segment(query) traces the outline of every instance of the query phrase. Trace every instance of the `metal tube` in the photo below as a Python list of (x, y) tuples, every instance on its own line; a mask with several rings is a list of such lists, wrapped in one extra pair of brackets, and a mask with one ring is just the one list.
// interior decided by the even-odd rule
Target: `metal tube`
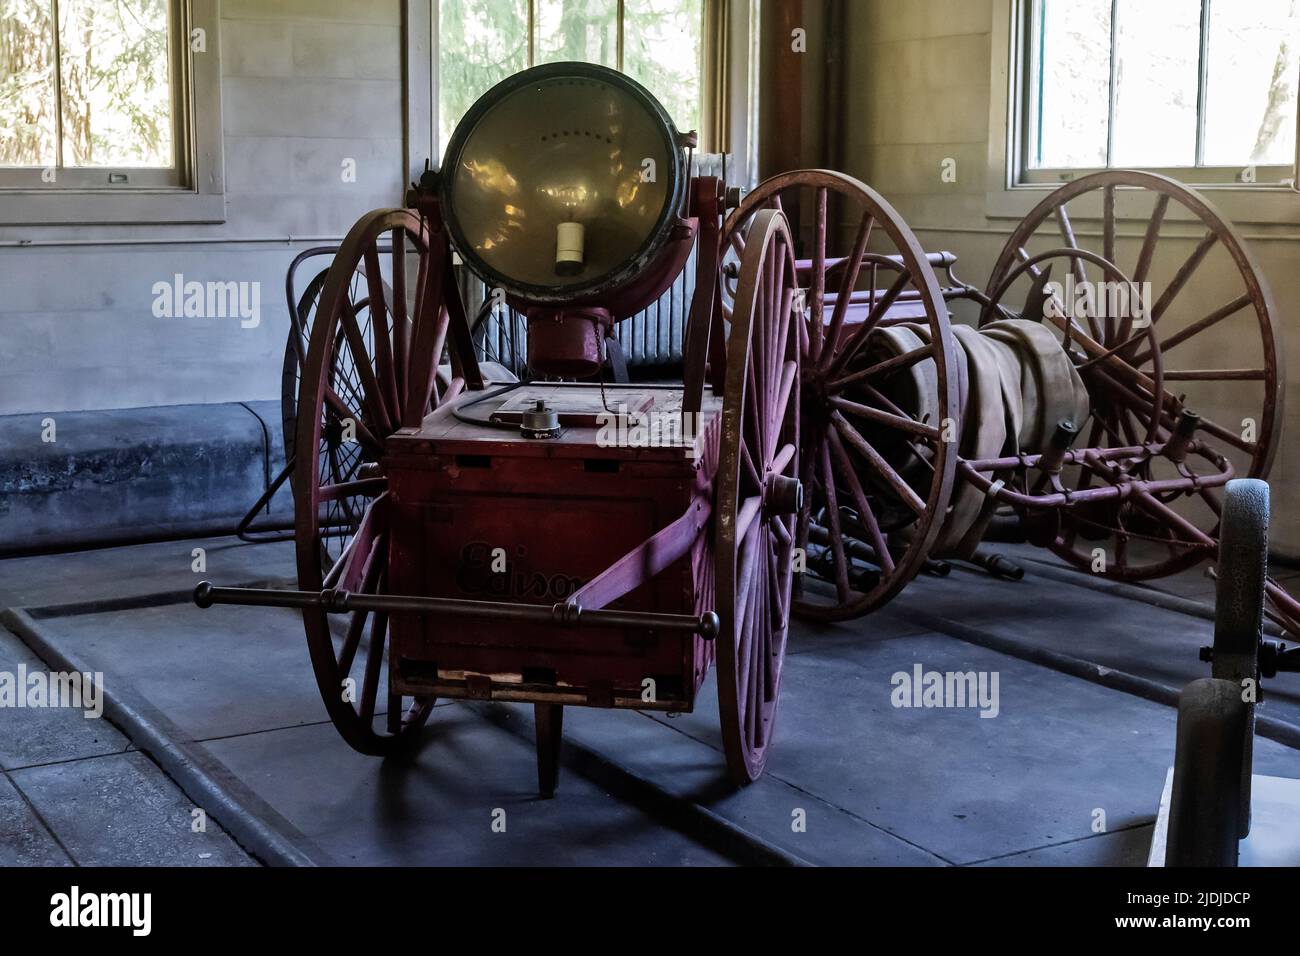
[(511, 621), (572, 627), (585, 626), (625, 626), (697, 633), (707, 640), (715, 638), (720, 627), (717, 613), (709, 612), (699, 616), (649, 612), (607, 610), (586, 610), (575, 604), (537, 605), (389, 594), (358, 594), (341, 590), (308, 591), (218, 587), (202, 581), (195, 589), (194, 602), (202, 609), (218, 604), (299, 608), (318, 607), (329, 613), (346, 613), (355, 610), (423, 614), (436, 613), (481, 620)]

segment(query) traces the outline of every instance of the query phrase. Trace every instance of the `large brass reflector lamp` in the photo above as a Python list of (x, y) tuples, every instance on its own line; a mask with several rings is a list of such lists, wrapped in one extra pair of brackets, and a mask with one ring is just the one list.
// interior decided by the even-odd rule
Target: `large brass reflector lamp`
[(616, 71), (591, 64), (554, 63), (523, 71), (495, 86), (476, 102), (454, 130), (441, 171), (442, 204), (451, 239), (465, 263), (492, 287), (498, 287), (529, 316), (529, 364), (546, 374), (584, 376), (599, 368), (601, 339), (613, 320), (633, 314), (660, 294), (659, 274), (678, 259), (679, 247), (694, 236), (693, 224), (681, 218), (687, 175), (683, 139), (660, 104), (639, 84)]

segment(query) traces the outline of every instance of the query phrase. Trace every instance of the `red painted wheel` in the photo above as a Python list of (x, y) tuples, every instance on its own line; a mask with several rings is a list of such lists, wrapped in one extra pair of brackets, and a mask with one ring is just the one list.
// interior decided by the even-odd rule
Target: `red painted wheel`
[(716, 490), (716, 610), (722, 624), (716, 641), (717, 673), (722, 734), (729, 772), (738, 785), (750, 782), (762, 773), (772, 737), (789, 623), (795, 526), (800, 503), (799, 464), (799, 336), (791, 310), (796, 281), (791, 239), (783, 213), (765, 209), (755, 215), (740, 262), (737, 294), (727, 343), (726, 372)]
[[(1276, 449), (1282, 420), (1284, 376), (1272, 321), (1274, 306), (1263, 276), (1234, 228), (1202, 197), (1169, 177), (1139, 171), (1109, 170), (1086, 176), (1055, 190), (1036, 206), (1010, 237), (991, 274), (981, 325), (1001, 317), (1005, 307), (1020, 308), (1027, 288), (1053, 267), (1052, 281), (1095, 290), (1091, 302), (1059, 301), (1046, 320), (1057, 326), (1088, 389), (1092, 407), (1088, 421), (1080, 422), (1079, 447), (1129, 447), (1167, 440), (1184, 409), (1201, 413), (1198, 438), (1230, 459), (1241, 476), (1266, 477)], [(1106, 555), (1104, 574), (1121, 580), (1144, 580), (1176, 573), (1213, 557), (1213, 550), (1160, 516), (1160, 509), (1177, 504), (1176, 512), (1206, 534), (1217, 536), (1222, 495), (1216, 489), (1199, 489), (1191, 495), (1161, 496), (1156, 509), (1125, 503), (1064, 509), (1042, 535), (1053, 551), (1071, 563), (1095, 570), (1097, 548)], [(1150, 283), (1149, 321), (1113, 306), (1112, 294), (1098, 282), (1124, 283)], [(1061, 475), (1062, 485), (1071, 490), (1102, 484), (1105, 479), (1091, 470), (1072, 466)], [(1135, 479), (1175, 477), (1173, 464), (1160, 457), (1130, 469)], [(1090, 237), (1075, 229), (1068, 210), (1073, 202), (1077, 217), (1100, 221), (1098, 233)], [(1130, 237), (1121, 236), (1117, 225), (1127, 219), (1139, 223)]]
[[(946, 306), (929, 258), (902, 218), (878, 193), (852, 177), (834, 171), (806, 170), (777, 175), (759, 185), (727, 219), (723, 243), (734, 261), (761, 209), (799, 209), (810, 226), (798, 270), (804, 308), (798, 322), (801, 359), (801, 450), (804, 503), (796, 528), (796, 541), (813, 573), (795, 575), (793, 608), (799, 616), (822, 621), (843, 620), (871, 611), (893, 598), (922, 567), (950, 506), (957, 458), (956, 442), (943, 439), (960, 434), (955, 352)], [(889, 330), (906, 321), (927, 332), (903, 350)], [(723, 264), (725, 278), (736, 271)]]
[[(443, 343), (423, 350), (413, 346), (413, 329), (419, 327), (426, 286), (434, 272), (427, 227), (414, 211), (393, 209), (370, 212), (355, 224), (337, 253), (324, 282), (311, 331), (297, 408), (296, 449), (318, 449), (315, 461), (299, 461), (293, 479), (299, 588), (310, 591), (332, 588), (357, 593), (381, 593), (386, 586), (389, 551), (386, 482), (380, 466), (384, 440), (401, 425), (412, 382), (426, 381), (435, 373), (435, 357)], [(383, 686), (388, 615), (357, 610), (348, 615), (341, 641), (330, 628), (329, 617), (321, 608), (304, 608), (303, 615), (311, 662), (328, 714), (344, 739), (362, 753), (381, 755), (391, 751), (425, 722), (435, 701), (428, 697), (409, 704)], [(408, 315), (408, 257), (419, 261), (414, 290), (415, 316)], [(364, 275), (367, 295), (357, 300), (352, 289), (359, 272)], [(383, 731), (376, 730), (375, 719), (382, 705), (388, 709)], [(445, 327), (443, 303), (434, 302)], [(391, 292), (386, 294), (384, 276), (391, 277)], [(456, 379), (447, 393), (460, 390)]]

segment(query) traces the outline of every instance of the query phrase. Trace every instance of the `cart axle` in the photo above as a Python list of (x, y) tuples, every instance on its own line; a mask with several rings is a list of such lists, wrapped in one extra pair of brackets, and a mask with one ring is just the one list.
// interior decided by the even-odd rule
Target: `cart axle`
[[(1279, 641), (1264, 639), (1258, 643), (1258, 668), (1261, 676), (1270, 678), (1274, 677), (1280, 672), (1300, 672), (1300, 646), (1289, 646)], [(1212, 664), (1217, 658), (1213, 646), (1202, 646), (1199, 653), (1199, 660)]]

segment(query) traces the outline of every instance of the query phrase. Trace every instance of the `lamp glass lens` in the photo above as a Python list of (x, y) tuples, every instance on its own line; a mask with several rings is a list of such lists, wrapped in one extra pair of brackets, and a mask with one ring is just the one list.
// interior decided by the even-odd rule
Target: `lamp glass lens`
[[(568, 288), (591, 287), (629, 263), (652, 239), (671, 200), (671, 131), (644, 101), (626, 89), (588, 77), (552, 76), (515, 88), (479, 117), (452, 162), (449, 204), (464, 243), (506, 289), (526, 295), (530, 287), (552, 293)], [(572, 237), (581, 236), (581, 261), (573, 261)]]

